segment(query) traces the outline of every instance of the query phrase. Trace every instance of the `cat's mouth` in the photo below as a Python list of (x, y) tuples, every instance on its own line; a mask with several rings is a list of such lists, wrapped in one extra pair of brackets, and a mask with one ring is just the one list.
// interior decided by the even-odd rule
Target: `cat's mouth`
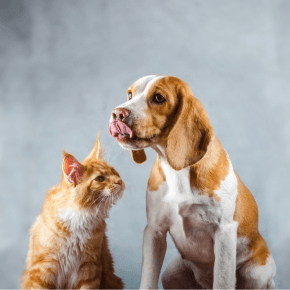
[(108, 189), (108, 188), (103, 190), (102, 192), (97, 194), (92, 202), (89, 206), (92, 210), (97, 212), (98, 216), (98, 217), (102, 219), (107, 217), (108, 214), (110, 209), (122, 198), (124, 191), (124, 187), (125, 189), (124, 183), (120, 186), (115, 187)]
[(106, 188), (101, 191), (102, 192), (96, 191), (91, 192), (95, 195), (94, 202), (104, 202), (107, 198), (111, 198), (112, 201), (115, 198), (120, 198), (120, 194), (122, 197), (123, 192), (125, 188), (124, 182), (123, 181), (121, 185), (114, 186), (111, 188)]

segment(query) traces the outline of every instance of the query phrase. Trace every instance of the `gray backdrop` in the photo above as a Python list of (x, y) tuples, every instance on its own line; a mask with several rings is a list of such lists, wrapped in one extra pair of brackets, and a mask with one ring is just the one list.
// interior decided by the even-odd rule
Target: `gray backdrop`
[[(284, 0), (162, 0), (134, 0), (48, 0), (0, 0), (0, 217), (0, 288), (18, 288), (28, 247), (28, 230), (40, 210), (46, 191), (60, 180), (63, 148), (82, 160), (92, 148), (98, 130), (101, 130), (101, 141), (106, 150), (106, 158), (119, 171), (127, 186), (124, 198), (112, 209), (108, 223), (109, 242), (115, 261), (116, 272), (124, 279), (127, 288), (138, 288), (139, 284), (142, 257), (141, 250), (143, 231), (146, 224), (145, 205), (145, 193), (148, 176), (155, 158), (155, 152), (147, 149), (148, 159), (146, 164), (138, 166), (131, 161), (129, 152), (120, 148), (108, 132), (108, 122), (111, 110), (124, 101), (126, 88), (139, 77), (150, 74), (168, 74), (178, 76), (190, 84), (195, 94), (204, 104), (216, 133), (227, 150), (236, 169), (257, 200), (260, 214), (260, 230), (267, 241), (277, 264), (276, 285), (280, 288), (290, 288), (290, 194), (289, 189), (290, 133), (289, 129), (290, 81), (290, 1)], [(169, 245), (162, 272), (177, 253), (169, 237)]]

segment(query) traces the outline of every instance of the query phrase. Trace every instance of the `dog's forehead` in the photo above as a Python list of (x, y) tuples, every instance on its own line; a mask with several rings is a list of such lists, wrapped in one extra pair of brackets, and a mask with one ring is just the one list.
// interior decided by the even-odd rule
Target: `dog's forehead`
[(149, 75), (139, 79), (131, 85), (129, 89), (132, 91), (133, 95), (144, 93), (146, 93), (152, 85), (154, 83), (158, 80), (162, 78), (164, 78), (164, 76), (154, 75)]
[(148, 75), (150, 76), (145, 76), (139, 79), (135, 82), (134, 82), (133, 86), (135, 90), (135, 93), (139, 93), (144, 91), (146, 88), (149, 82), (157, 77), (156, 75)]

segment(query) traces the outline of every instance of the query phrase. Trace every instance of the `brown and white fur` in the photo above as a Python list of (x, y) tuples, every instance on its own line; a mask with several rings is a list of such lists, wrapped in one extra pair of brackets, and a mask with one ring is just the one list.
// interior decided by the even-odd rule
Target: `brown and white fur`
[(127, 91), (127, 101), (113, 110), (110, 122), (118, 120), (126, 124), (132, 131), (132, 136), (125, 134), (117, 140), (123, 148), (131, 150), (133, 160), (139, 164), (147, 160), (143, 148), (152, 147), (157, 153), (157, 158), (150, 175), (147, 191), (147, 225), (144, 232), (142, 274), (140, 289), (157, 288), (159, 276), (166, 250), (166, 236), (169, 231), (179, 253), (169, 266), (162, 278), (163, 287), (167, 289), (174, 288), (212, 288), (216, 289), (253, 288), (274, 288), (275, 264), (265, 241), (258, 230), (258, 208), (253, 196), (234, 170), (228, 155), (216, 136), (201, 102), (194, 97), (189, 85), (176, 77), (150, 75), (137, 80)]
[(31, 228), (29, 248), (26, 263), (26, 268), (22, 274), (21, 289), (28, 289), (94, 289), (98, 288), (115, 289), (123, 289), (124, 285), (121, 279), (115, 275), (113, 261), (109, 248), (106, 232), (106, 224), (105, 219), (111, 206), (123, 195), (124, 185), (117, 171), (100, 158), (99, 138), (90, 154), (81, 164), (71, 155), (64, 151), (63, 172), (60, 184), (52, 188), (47, 194), (40, 214)]

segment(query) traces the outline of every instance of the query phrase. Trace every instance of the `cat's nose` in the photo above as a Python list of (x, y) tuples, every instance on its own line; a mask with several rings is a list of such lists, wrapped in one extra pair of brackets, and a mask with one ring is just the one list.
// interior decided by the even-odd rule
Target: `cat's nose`
[(122, 185), (123, 183), (123, 182), (120, 178), (117, 182), (117, 184)]
[(124, 121), (126, 117), (128, 117), (130, 115), (130, 111), (124, 108), (117, 108), (113, 110), (112, 115), (113, 120), (117, 120)]

